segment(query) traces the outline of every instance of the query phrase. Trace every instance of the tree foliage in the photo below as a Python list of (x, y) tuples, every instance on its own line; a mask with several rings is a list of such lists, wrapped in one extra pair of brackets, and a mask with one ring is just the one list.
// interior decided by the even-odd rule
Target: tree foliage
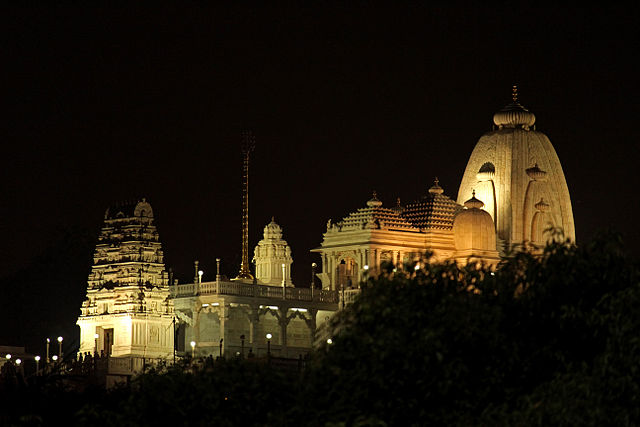
[(547, 246), (541, 255), (518, 251), (503, 262), (494, 274), (488, 269), (471, 266), (462, 269), (451, 263), (428, 265), (411, 274), (389, 271), (383, 277), (368, 282), (359, 299), (333, 319), (330, 329), (333, 344), (316, 353), (306, 384), (320, 401), (314, 407), (318, 419), (353, 422), (359, 417), (374, 417), (391, 425), (574, 425), (578, 424), (625, 425), (640, 420), (638, 405), (640, 378), (640, 316), (634, 303), (640, 298), (640, 286), (637, 263), (625, 257), (619, 235), (609, 234), (580, 247), (557, 241)]

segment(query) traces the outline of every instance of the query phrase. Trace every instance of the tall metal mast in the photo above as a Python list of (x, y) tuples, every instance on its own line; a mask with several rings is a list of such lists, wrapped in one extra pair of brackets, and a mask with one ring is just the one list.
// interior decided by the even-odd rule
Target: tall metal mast
[(235, 280), (248, 279), (253, 280), (254, 278), (250, 271), (249, 266), (248, 228), (248, 195), (249, 187), (248, 183), (249, 175), (249, 166), (250, 154), (255, 148), (255, 140), (253, 134), (249, 131), (243, 131), (242, 136), (243, 172), (242, 201), (242, 260), (239, 273)]

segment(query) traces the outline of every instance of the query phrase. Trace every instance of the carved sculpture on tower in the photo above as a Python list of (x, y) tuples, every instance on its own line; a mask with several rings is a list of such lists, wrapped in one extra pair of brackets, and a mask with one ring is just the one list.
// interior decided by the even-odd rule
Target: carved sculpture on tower
[(166, 358), (173, 354), (174, 339), (172, 325), (174, 313), (173, 303), (169, 296), (168, 278), (163, 261), (163, 253), (151, 206), (146, 199), (137, 202), (125, 203), (107, 209), (102, 227), (95, 250), (93, 266), (89, 275), (86, 298), (81, 307), (81, 313), (77, 321), (81, 331), (80, 353), (95, 353), (115, 357), (128, 356), (141, 359)]
[(271, 222), (264, 227), (264, 237), (255, 248), (253, 262), (255, 263), (257, 284), (266, 285), (281, 286), (283, 283), (283, 277), (285, 286), (293, 287), (290, 270), (293, 261), (290, 248), (286, 241), (282, 239), (283, 232), (281, 227), (272, 218)]
[(532, 243), (538, 246), (544, 245), (550, 236), (546, 231), (552, 228), (562, 230), (566, 238), (575, 241), (575, 229), (571, 201), (567, 184), (560, 161), (548, 137), (534, 128), (535, 116), (518, 102), (517, 87), (513, 87), (513, 102), (494, 115), (493, 119), (496, 129), (481, 136), (470, 157), (460, 185), (457, 201), (461, 204), (471, 196), (474, 188), (479, 199), (483, 201), (496, 226), (498, 249), (501, 253), (508, 246)]

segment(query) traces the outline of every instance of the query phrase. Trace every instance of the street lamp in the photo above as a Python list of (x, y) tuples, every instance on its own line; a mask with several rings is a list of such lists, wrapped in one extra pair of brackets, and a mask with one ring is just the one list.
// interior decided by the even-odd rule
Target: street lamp
[(331, 345), (333, 342), (331, 338), (328, 338), (326, 342), (327, 342), (328, 345)]
[(219, 353), (221, 359), (223, 355), (223, 338), (221, 338), (219, 344)]
[(62, 358), (62, 347), (63, 337), (61, 336), (60, 335), (57, 339), (57, 340), (59, 344), (59, 358)]
[(46, 341), (46, 363), (50, 363), (48, 362), (50, 361), (49, 354), (50, 338), (47, 338)]
[(21, 366), (20, 365), (22, 362), (23, 361), (19, 358), (15, 360), (17, 361), (15, 362), (17, 366)]
[(57, 355), (53, 355), (52, 358), (52, 359), (55, 363), (58, 359), (58, 356)]
[(310, 284), (311, 292), (311, 297), (313, 301), (313, 296), (315, 285), (315, 270), (317, 266), (317, 265), (315, 262), (311, 264), (312, 269), (311, 278), (311, 286)]
[(34, 359), (35, 359), (36, 365), (36, 375), (40, 374), (39, 373), (39, 362), (41, 358), (39, 355), (36, 355)]
[(6, 359), (10, 361), (10, 360), (12, 356), (11, 354), (7, 354), (6, 357)]
[(266, 334), (267, 342), (267, 354), (269, 358), (270, 356), (270, 343), (272, 336), (271, 332)]
[(191, 341), (190, 343), (192, 350), (192, 358), (195, 358), (195, 349), (196, 343), (195, 341)]
[(199, 283), (202, 283), (203, 270), (199, 270), (198, 273), (198, 277)]

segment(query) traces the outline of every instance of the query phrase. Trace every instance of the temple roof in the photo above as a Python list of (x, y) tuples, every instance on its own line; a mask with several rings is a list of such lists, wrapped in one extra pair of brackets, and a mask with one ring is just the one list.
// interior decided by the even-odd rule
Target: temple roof
[(369, 229), (391, 229), (417, 232), (426, 229), (451, 229), (453, 225), (453, 219), (455, 215), (462, 207), (442, 193), (442, 188), (436, 183), (425, 196), (401, 209), (397, 207), (391, 208), (384, 207), (375, 194), (373, 198), (367, 202), (367, 207), (361, 208), (347, 216), (336, 224), (328, 223), (327, 232)]
[(455, 215), (462, 207), (444, 194), (430, 191), (429, 193), (418, 200), (406, 206), (402, 215), (407, 220), (416, 228), (425, 229), (451, 229), (453, 226), (453, 220)]
[(140, 217), (153, 218), (153, 211), (150, 205), (144, 197), (140, 200), (131, 200), (117, 203), (109, 207), (105, 212), (104, 220), (109, 220), (121, 218), (129, 218)]

